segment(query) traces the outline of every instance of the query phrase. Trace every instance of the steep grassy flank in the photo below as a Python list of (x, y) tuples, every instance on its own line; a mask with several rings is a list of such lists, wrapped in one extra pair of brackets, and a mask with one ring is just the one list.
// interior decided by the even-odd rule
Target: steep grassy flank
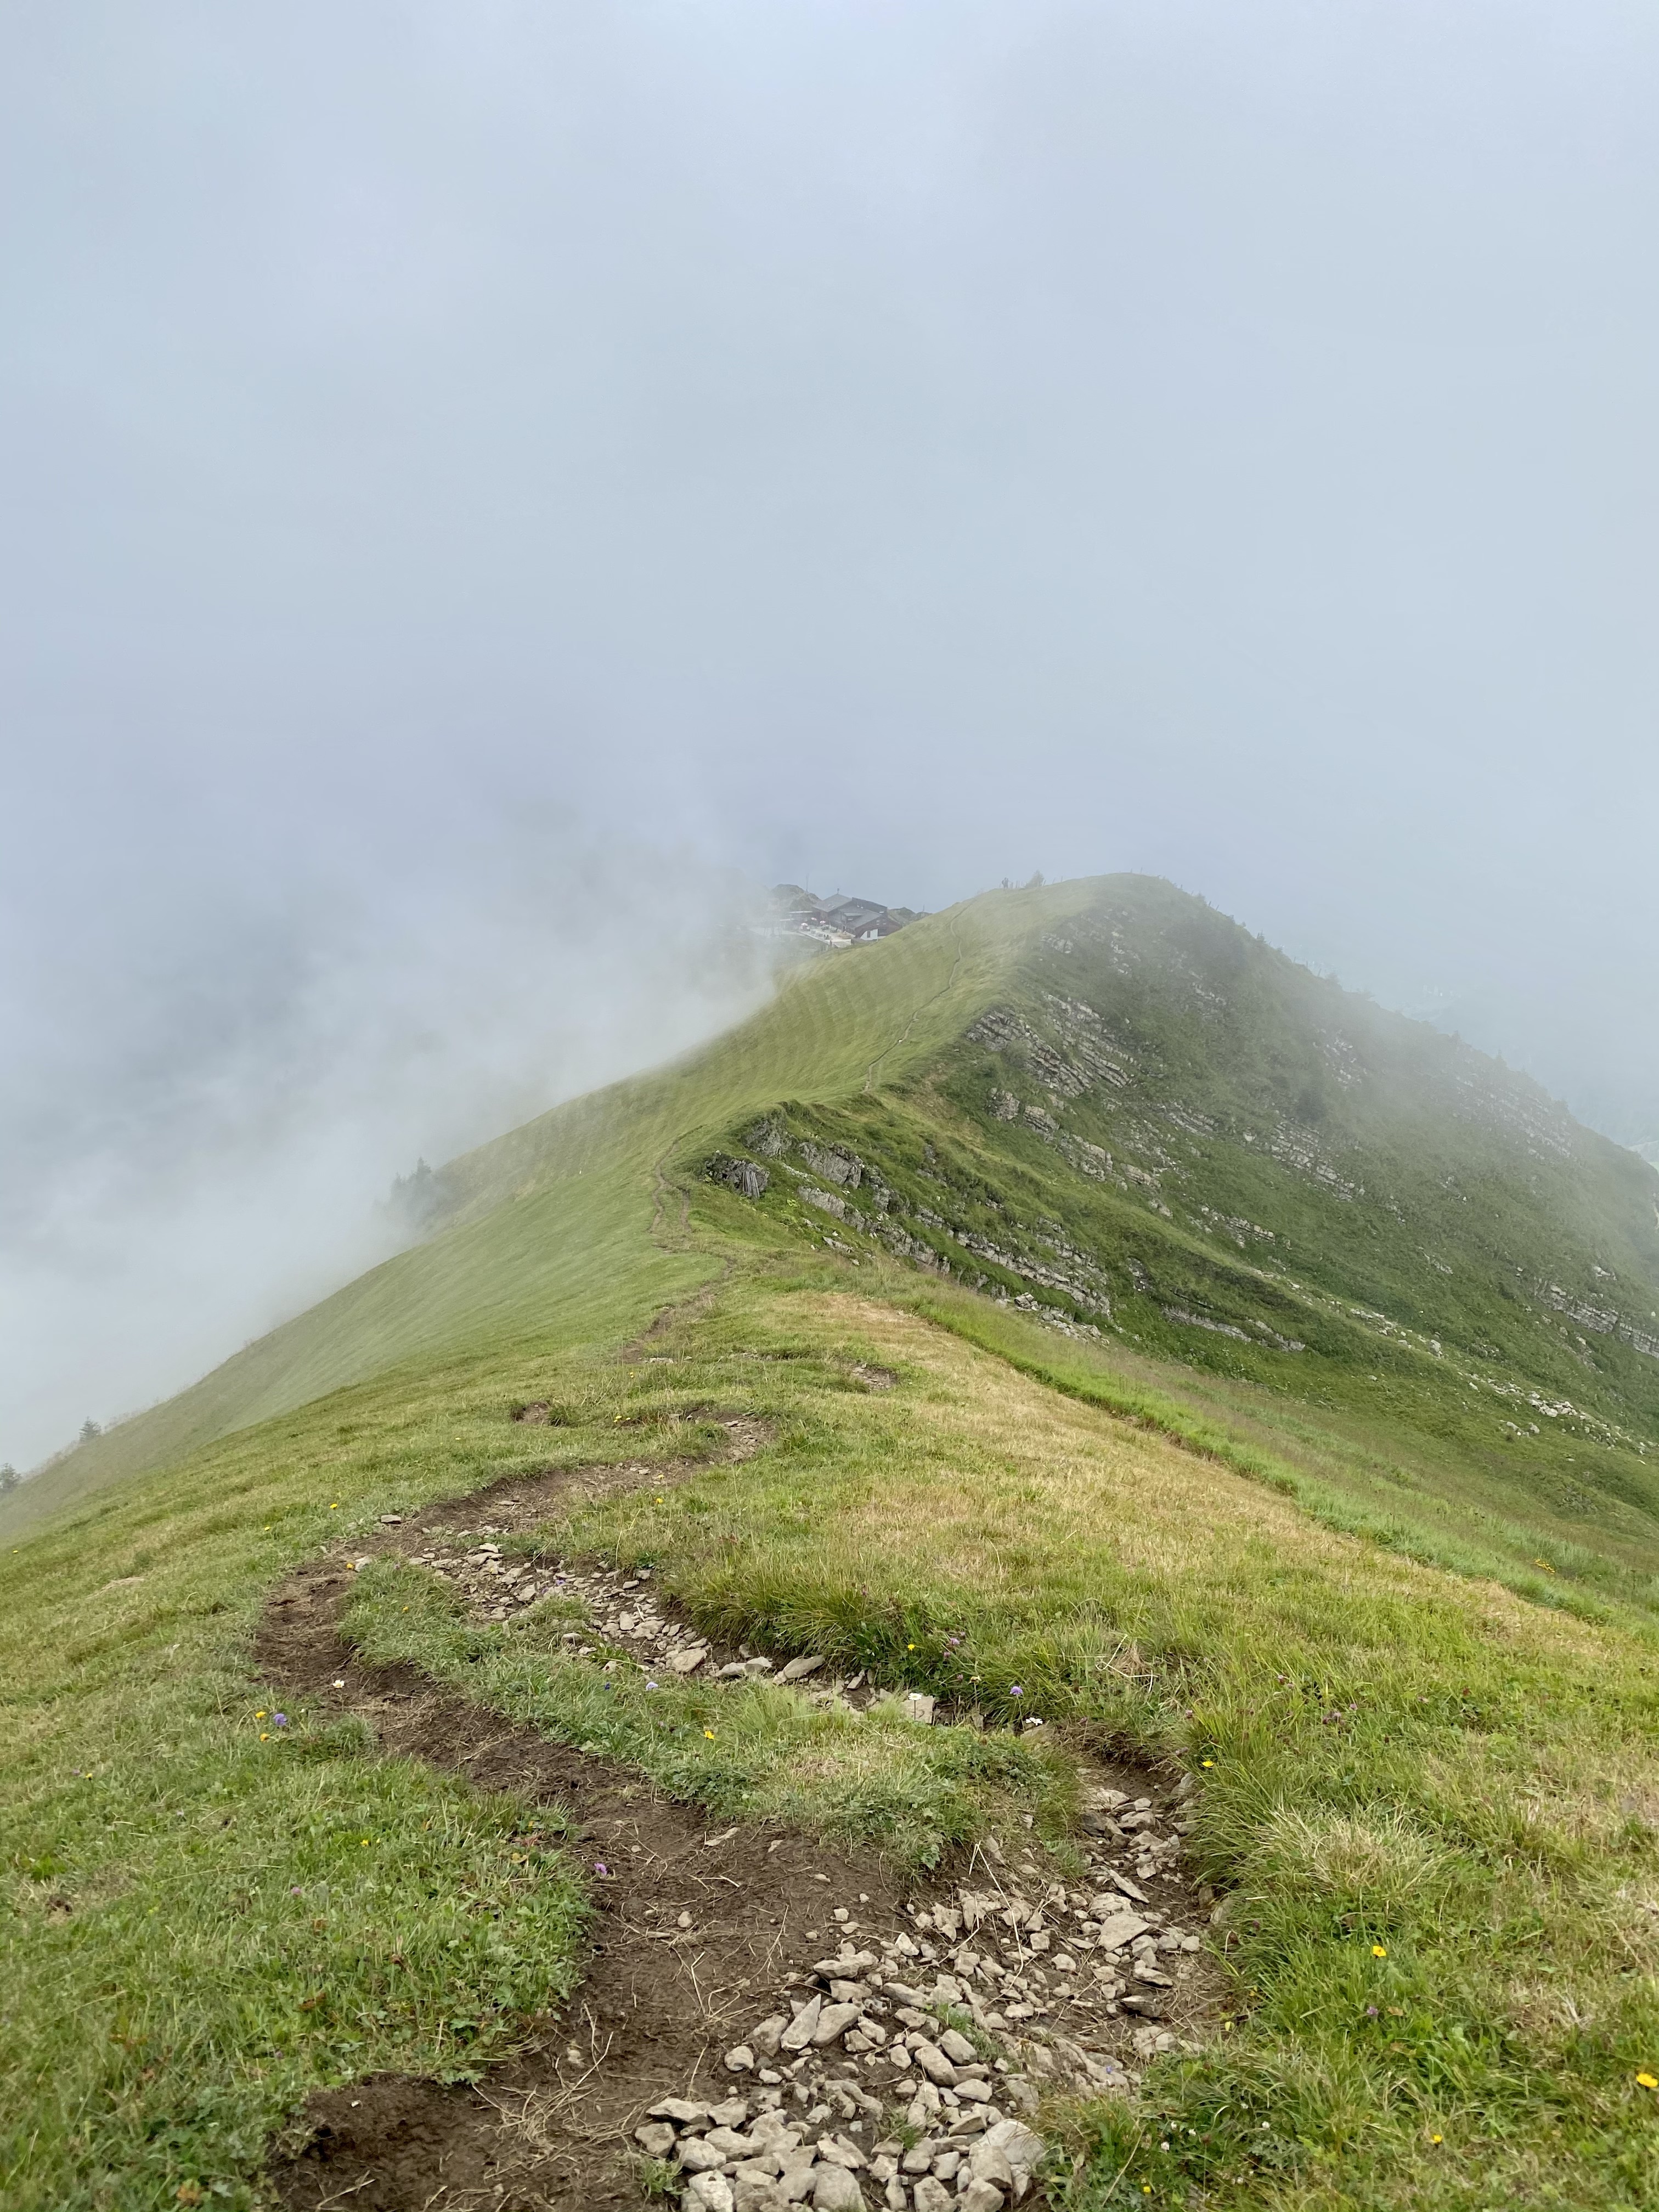
[(1298, 969), (1197, 902), (1146, 879), (1112, 878), (1055, 927), (1029, 933), (995, 1001), (927, 1064), (914, 1064), (888, 1088), (836, 1102), (791, 1101), (725, 1133), (732, 1154), (754, 1156), (772, 1178), (760, 1208), (797, 1236), (883, 1249), (1038, 1314), (1075, 1341), (1098, 1342), (1168, 1402), (1194, 1404), (1193, 1368), (1224, 1383), (1230, 1412), (1275, 1431), (1278, 1449), (1328, 1482), (1346, 1466), (1353, 1504), (1397, 1520), (1413, 1543), (1450, 1506), (1481, 1570), (1559, 1576), (1650, 1603), (1659, 1584), (1659, 1182), (1636, 1157), (1579, 1127), (1524, 1077)]
[(625, 1249), (627, 1293), (640, 1307), (681, 1294), (708, 1271), (707, 1260), (656, 1252), (643, 1240), (658, 1196), (653, 1171), (669, 1152), (786, 1094), (812, 1100), (856, 1095), (866, 1082), (885, 1083), (938, 1051), (993, 999), (1032, 923), (1087, 897), (1082, 886), (976, 902), (926, 920), (884, 942), (790, 975), (773, 1003), (739, 1029), (673, 1066), (564, 1105), (444, 1169), (445, 1225), (425, 1243), (392, 1260), (239, 1353), (193, 1388), (88, 1443), (0, 1504), (0, 1529), (24, 1526), (108, 1483), (420, 1353), (423, 1358), (540, 1332), (600, 1337), (628, 1326), (610, 1304)]

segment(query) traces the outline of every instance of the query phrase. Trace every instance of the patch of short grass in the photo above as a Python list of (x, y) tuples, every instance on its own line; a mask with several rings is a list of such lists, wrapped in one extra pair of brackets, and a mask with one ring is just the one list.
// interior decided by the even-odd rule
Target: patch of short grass
[(904, 1865), (933, 1866), (951, 1848), (1031, 1816), (1042, 1831), (1059, 1838), (1075, 1807), (1071, 1764), (1044, 1745), (963, 1726), (924, 1727), (903, 1717), (896, 1700), (880, 1700), (866, 1712), (817, 1705), (785, 1686), (708, 1684), (647, 1669), (623, 1653), (609, 1667), (564, 1655), (560, 1642), (569, 1612), (556, 1600), (505, 1625), (468, 1621), (456, 1593), (422, 1569), (386, 1559), (360, 1573), (342, 1625), (370, 1663), (410, 1662), (478, 1702), (555, 1738), (634, 1767), (672, 1797), (706, 1808), (712, 1820), (739, 1819), (801, 1827), (842, 1844), (876, 1844)]
[[(381, 1759), (360, 1722), (319, 1723), (275, 1699), (250, 1662), (250, 1636), (264, 1595), (291, 1564), (399, 1511), (554, 1457), (637, 1456), (641, 1440), (615, 1424), (628, 1379), (599, 1364), (569, 1370), (543, 1348), (392, 1378), (228, 1440), (169, 1474), (113, 1492), (0, 1557), (0, 2196), (9, 2212), (174, 2207), (181, 2187), (228, 2205), (253, 2205), (266, 2142), (313, 2088), (386, 2069), (459, 2076), (487, 2068), (569, 1986), (581, 1925), (580, 1893), (559, 1849), (557, 1812), (479, 1794), (413, 1761)], [(556, 1435), (512, 1425), (505, 1410), (514, 1383), (547, 1386), (556, 1373), (586, 1424)]]

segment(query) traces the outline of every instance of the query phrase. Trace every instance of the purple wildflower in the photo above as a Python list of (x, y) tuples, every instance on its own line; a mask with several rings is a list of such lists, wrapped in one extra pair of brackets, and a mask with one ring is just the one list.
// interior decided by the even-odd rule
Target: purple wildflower
[(276, 1727), (285, 1727), (288, 1723), (287, 1715), (280, 1712), (272, 1714), (272, 1724)]
[(1015, 1684), (1011, 1686), (1009, 1694), (1012, 1697), (1017, 1698), (1023, 1697), (1024, 1693), (1022, 1686)]
[(603, 1862), (595, 1862), (595, 1873), (602, 1877), (609, 1877), (609, 1867)]

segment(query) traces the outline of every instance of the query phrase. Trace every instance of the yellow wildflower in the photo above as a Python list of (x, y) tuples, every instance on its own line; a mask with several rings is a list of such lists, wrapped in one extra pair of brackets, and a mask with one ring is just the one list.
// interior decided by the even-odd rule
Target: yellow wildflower
[(1388, 1954), (1386, 1948), (1380, 1944), (1372, 1944), (1371, 1952), (1373, 1956), (1379, 1959), (1386, 1958)]
[(1659, 2089), (1659, 2077), (1656, 2077), (1652, 2073), (1644, 2070), (1638, 2072), (1635, 2077), (1638, 2085), (1648, 2090)]

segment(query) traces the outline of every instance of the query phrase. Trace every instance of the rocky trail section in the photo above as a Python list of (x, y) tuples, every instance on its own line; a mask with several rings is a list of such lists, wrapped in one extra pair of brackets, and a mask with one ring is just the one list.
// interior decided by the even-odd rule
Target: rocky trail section
[[(588, 1867), (594, 1931), (580, 1987), (521, 2055), (476, 2088), (392, 2076), (314, 2095), (272, 2165), (279, 2199), (295, 2212), (349, 2205), (371, 2212), (542, 2212), (639, 2207), (646, 2188), (678, 2191), (687, 2212), (771, 2212), (786, 2204), (926, 2212), (1038, 2203), (1043, 2142), (1030, 2124), (1047, 2089), (1087, 2095), (1132, 2091), (1148, 2057), (1199, 2033), (1218, 1990), (1197, 1932), (1208, 1915), (1178, 1869), (1184, 1799), (1139, 1774), (1097, 1769), (1087, 1794), (1081, 1876), (1067, 1882), (1027, 1850), (1009, 1857), (988, 1838), (956, 1881), (904, 1893), (882, 1863), (743, 1824), (714, 1833), (697, 1808), (664, 1799), (625, 1769), (491, 1716), (407, 1667), (366, 1667), (340, 1637), (338, 1622), (361, 1562), (397, 1553), (450, 1577), (477, 1618), (503, 1622), (550, 1594), (580, 1601), (591, 1626), (572, 1632), (574, 1656), (599, 1667), (646, 1662), (677, 1672), (796, 1681), (806, 1695), (850, 1701), (873, 1685), (818, 1681), (820, 1661), (720, 1655), (652, 1599), (648, 1577), (511, 1558), (498, 1540), (544, 1524), (553, 1511), (624, 1488), (683, 1480), (708, 1462), (637, 1462), (510, 1478), (467, 1499), (386, 1520), (368, 1550), (313, 1561), (273, 1596), (256, 1655), (271, 1684), (368, 1722), (383, 1752), (418, 1758), (563, 1813), (569, 1844)], [(767, 1439), (761, 1424), (726, 1414), (726, 1460), (746, 1458)], [(913, 1695), (907, 1710), (920, 1725), (932, 1719), (932, 1700)]]

